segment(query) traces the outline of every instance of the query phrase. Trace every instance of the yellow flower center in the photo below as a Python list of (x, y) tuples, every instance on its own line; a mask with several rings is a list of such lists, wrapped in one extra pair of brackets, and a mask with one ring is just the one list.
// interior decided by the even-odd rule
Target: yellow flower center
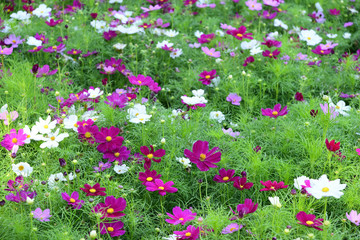
[(206, 159), (206, 155), (202, 153), (201, 155), (200, 153), (200, 161), (204, 161)]
[(24, 170), (24, 166), (20, 165), (22, 166), (20, 166), (17, 168), (21, 171)]
[(235, 228), (230, 228), (230, 232), (231, 232), (237, 229)]
[(183, 218), (179, 218), (180, 222), (181, 221), (185, 220)]
[(340, 106), (336, 106), (336, 109), (340, 109)]
[(322, 51), (321, 49), (321, 53), (324, 53), (323, 49)]
[(114, 228), (110, 227), (108, 227), (107, 230), (109, 232), (113, 232), (114, 230)]
[(241, 185), (240, 184), (240, 188), (243, 188), (245, 186)]
[(152, 159), (153, 157), (153, 153), (152, 155), (151, 153), (147, 155), (147, 158)]
[(115, 158), (116, 157), (119, 157), (120, 153), (118, 152), (114, 153)]
[(15, 138), (13, 138), (12, 141), (12, 143), (17, 143), (19, 141)]
[(86, 138), (90, 138), (91, 137), (91, 133), (90, 132), (86, 132), (85, 135)]
[(53, 142), (55, 139), (55, 137), (53, 136), (50, 138)]
[(160, 190), (164, 190), (164, 187), (160, 187), (162, 186), (158, 187)]
[(27, 138), (30, 138), (32, 136), (28, 135), (27, 134)]
[(239, 37), (243, 37), (243, 35), (239, 33), (236, 35)]
[(73, 51), (73, 54), (77, 54), (77, 51)]
[(139, 81), (137, 82), (140, 84), (143, 82)]
[(154, 179), (151, 177), (147, 177), (146, 180), (148, 181), (152, 181)]
[(311, 225), (315, 223), (312, 221), (306, 221), (306, 224)]
[(76, 200), (72, 198), (71, 197), (69, 201), (72, 203), (75, 203), (76, 201)]
[(34, 47), (33, 50), (37, 50), (37, 47)]
[(53, 46), (52, 49), (57, 49), (57, 46)]
[(275, 187), (273, 186), (270, 187), (271, 189), (275, 189)]
[(205, 77), (206, 79), (210, 79), (211, 76), (210, 75), (206, 75)]
[(191, 235), (190, 231), (189, 233), (188, 231), (185, 235), (186, 237), (190, 237)]
[(89, 192), (94, 193), (96, 192), (96, 189), (93, 189), (93, 188), (89, 190)]
[(78, 124), (76, 123), (75, 122), (74, 127), (78, 127)]
[(228, 178), (227, 176), (223, 178), (223, 181), (225, 181), (229, 180), (229, 176)]
[(324, 187), (323, 189), (322, 187), (322, 192), (328, 192), (329, 190), (329, 188), (328, 187)]
[(44, 125), (44, 128), (47, 129), (48, 129), (48, 125)]
[(272, 115), (277, 116), (278, 114), (278, 112), (277, 111), (273, 111), (272, 114)]
[(311, 40), (311, 37), (307, 37), (308, 40)]
[(106, 139), (106, 141), (110, 142), (112, 139), (112, 137), (111, 136), (107, 136)]
[(16, 40), (12, 40), (13, 43), (16, 43)]
[(271, 53), (268, 55), (271, 57), (274, 55)]
[(113, 208), (109, 208), (108, 210), (107, 208), (107, 213), (110, 214), (114, 213), (114, 209)]

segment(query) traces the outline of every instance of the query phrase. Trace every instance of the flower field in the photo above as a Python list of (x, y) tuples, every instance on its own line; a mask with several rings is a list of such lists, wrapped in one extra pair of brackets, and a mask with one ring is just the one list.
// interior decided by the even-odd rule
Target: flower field
[(0, 5), (0, 155), (0, 239), (68, 240), (113, 239), (145, 240), (216, 239), (302, 240), (309, 239), (360, 240), (360, 61), (359, 0), (82, 0), (1, 0)]

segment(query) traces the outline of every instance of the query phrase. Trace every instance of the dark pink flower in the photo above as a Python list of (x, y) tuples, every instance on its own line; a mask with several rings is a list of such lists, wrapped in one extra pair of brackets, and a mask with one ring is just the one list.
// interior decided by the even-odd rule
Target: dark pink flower
[(172, 219), (165, 219), (165, 221), (171, 224), (175, 225), (179, 224), (183, 225), (187, 222), (194, 220), (197, 214), (188, 209), (183, 210), (179, 207), (177, 206), (173, 208), (173, 214), (167, 213), (167, 215)]
[(122, 136), (116, 136), (120, 133), (120, 129), (117, 128), (113, 126), (109, 127), (111, 128), (104, 128), (106, 127), (101, 128), (100, 132), (95, 133), (95, 139), (97, 143), (100, 143), (97, 149), (100, 152), (105, 153), (110, 150), (110, 151), (114, 150), (118, 147), (116, 146), (121, 146), (124, 139)]
[(144, 185), (148, 182), (153, 182), (157, 179), (160, 179), (161, 175), (162, 174), (157, 174), (156, 170), (151, 171), (147, 169), (146, 170), (145, 172), (139, 172), (139, 177), (138, 179), (143, 182), (141, 183)]
[(138, 85), (142, 86), (143, 85), (147, 85), (153, 81), (151, 77), (149, 76), (145, 76), (140, 74), (137, 76), (131, 76), (128, 78), (131, 84), (136, 85)]
[(254, 204), (252, 201), (252, 199), (245, 199), (244, 203), (242, 204), (237, 205), (237, 212), (232, 211), (235, 216), (230, 219), (231, 220), (240, 219), (244, 217), (246, 215), (254, 212), (257, 210), (258, 204)]
[(68, 202), (69, 205), (73, 206), (74, 209), (79, 209), (81, 208), (84, 201), (79, 199), (79, 193), (76, 191), (72, 193), (70, 197), (66, 192), (65, 192), (61, 194), (63, 199)]
[(288, 185), (284, 185), (284, 182), (282, 181), (278, 183), (277, 181), (272, 182), (269, 180), (265, 182), (264, 181), (260, 181), (260, 183), (264, 186), (266, 187), (259, 190), (262, 191), (276, 191), (280, 189), (283, 189), (288, 187)]
[(96, 184), (92, 186), (88, 184), (84, 184), (84, 188), (79, 188), (86, 193), (86, 196), (106, 196), (106, 192), (105, 194), (106, 188), (102, 188), (99, 183), (96, 183)]
[(179, 239), (184, 239), (195, 240), (199, 238), (200, 231), (200, 227), (196, 227), (191, 225), (189, 225), (186, 230), (180, 231), (174, 231), (174, 235), (175, 233)]
[(281, 104), (276, 104), (274, 107), (274, 109), (266, 108), (268, 109), (261, 109), (263, 117), (264, 116), (269, 116), (271, 119), (272, 117), (275, 118), (288, 114), (287, 106), (285, 106), (281, 111)]
[(295, 94), (295, 100), (300, 101), (304, 101), (304, 99), (302, 93), (298, 92)]
[(55, 70), (50, 71), (50, 69), (49, 65), (45, 65), (41, 68), (39, 68), (37, 73), (36, 76), (38, 78), (46, 76), (55, 75), (53, 74), (57, 73), (58, 69), (53, 69)]
[(77, 49), (73, 49), (69, 51), (68, 50), (67, 54), (72, 55), (78, 55), (82, 53), (82, 51)]
[(220, 162), (221, 158), (221, 152), (215, 152), (219, 150), (218, 146), (209, 151), (209, 143), (206, 141), (197, 140), (193, 145), (192, 152), (190, 150), (186, 149), (184, 151), (184, 155), (188, 158), (189, 158), (192, 163), (196, 164), (200, 171), (207, 171), (211, 168), (215, 168), (217, 167), (214, 163)]
[(48, 26), (53, 27), (63, 22), (63, 20), (61, 19), (55, 21), (54, 19), (50, 19), (50, 21), (47, 21), (45, 22)]
[(104, 159), (108, 159), (109, 162), (117, 161), (121, 165), (123, 161), (129, 160), (128, 159), (130, 155), (130, 150), (128, 150), (126, 146), (117, 146), (114, 150), (106, 152), (103, 156)]
[(154, 182), (146, 182), (145, 185), (147, 190), (152, 192), (155, 191), (159, 191), (158, 193), (163, 196), (167, 194), (165, 193), (173, 193), (178, 191), (178, 189), (173, 187), (170, 187), (175, 183), (171, 181), (165, 183), (160, 179), (155, 179)]
[(211, 80), (218, 76), (217, 74), (216, 76), (216, 70), (214, 69), (212, 70), (208, 72), (209, 71), (204, 71), (199, 75), (200, 77), (199, 81), (201, 81), (204, 85), (208, 85), (211, 84)]
[(254, 62), (254, 57), (252, 56), (250, 56), (246, 58), (243, 65), (245, 67), (250, 63)]
[(125, 210), (127, 204), (125, 199), (120, 197), (121, 198), (116, 198), (113, 196), (107, 196), (105, 199), (105, 203), (99, 203), (93, 208), (92, 212), (97, 213), (101, 213), (102, 215), (101, 219), (107, 218), (118, 219), (124, 216), (125, 216), (125, 214), (120, 212)]
[(239, 190), (250, 189), (253, 185), (253, 183), (251, 182), (247, 182), (247, 178), (245, 177), (240, 178), (240, 177), (236, 176), (238, 177), (234, 177), (233, 181), (233, 183), (234, 181), (233, 186)]
[(247, 30), (245, 26), (241, 26), (237, 29), (233, 30), (228, 30), (226, 33), (233, 36), (234, 37), (239, 40), (243, 40), (245, 38), (249, 39), (253, 39), (254, 38), (250, 36), (254, 33), (246, 33), (246, 29)]
[(219, 175), (215, 175), (213, 179), (216, 182), (225, 183), (233, 181), (234, 179), (235, 170), (231, 169), (230, 170), (226, 170), (223, 168), (219, 170)]
[(303, 211), (300, 211), (296, 216), (296, 217), (300, 222), (297, 223), (299, 224), (316, 229), (317, 230), (322, 231), (324, 230), (318, 227), (323, 225), (323, 223), (324, 219), (316, 219), (316, 216), (312, 214), (307, 214)]
[(16, 130), (17, 129), (11, 129), (9, 134), (6, 134), (4, 137), (3, 141), (1, 142), (1, 146), (2, 146), (9, 151), (10, 151), (14, 148), (17, 148), (17, 150), (19, 146), (23, 146), (25, 143), (26, 138), (27, 140), (27, 134), (25, 134), (23, 129), (19, 129), (18, 133)]
[(150, 145), (150, 149), (146, 146), (141, 146), (140, 149), (141, 153), (145, 155), (146, 156), (144, 166), (145, 169), (150, 169), (151, 165), (151, 161), (157, 162), (157, 163), (161, 162), (161, 157), (163, 157), (166, 153), (167, 152), (163, 149), (159, 149), (155, 151), (152, 145)]
[(334, 15), (335, 16), (340, 15), (340, 10), (334, 9), (329, 9), (329, 13), (330, 15)]
[(122, 229), (124, 225), (124, 223), (120, 221), (116, 221), (118, 222), (113, 222), (109, 223), (101, 222), (99, 226), (100, 226), (100, 234), (103, 235), (108, 234), (112, 237), (120, 236), (125, 234), (126, 231)]
[(331, 140), (330, 143), (327, 138), (325, 142), (326, 144), (326, 146), (329, 151), (334, 152), (338, 151), (340, 148), (340, 142), (337, 142), (336, 144), (335, 140)]
[(281, 52), (277, 49), (276, 49), (272, 52), (268, 50), (263, 51), (262, 54), (265, 58), (266, 57), (277, 59), (276, 55), (277, 57), (280, 53)]

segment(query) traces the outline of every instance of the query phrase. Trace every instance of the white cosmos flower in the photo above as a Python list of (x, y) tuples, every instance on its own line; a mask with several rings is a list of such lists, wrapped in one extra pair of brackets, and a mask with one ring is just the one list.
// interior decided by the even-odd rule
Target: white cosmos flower
[(318, 180), (314, 179), (310, 179), (311, 188), (307, 188), (307, 192), (313, 196), (317, 199), (321, 199), (323, 197), (331, 197), (340, 198), (344, 193), (340, 190), (344, 190), (347, 184), (340, 184), (340, 179), (337, 179), (333, 181), (329, 181), (328, 177), (324, 173)]
[(182, 49), (173, 49), (175, 50), (170, 53), (170, 57), (174, 59), (182, 55), (183, 51), (182, 53)]
[(174, 37), (178, 35), (180, 33), (174, 30), (166, 30), (162, 33), (165, 35), (169, 37)]
[(208, 86), (211, 87), (217, 87), (219, 84), (221, 80), (219, 76), (218, 76), (213, 79), (212, 80), (210, 85)]
[(48, 7), (44, 4), (40, 4), (38, 8), (37, 8), (31, 13), (34, 15), (38, 17), (40, 17), (44, 18), (49, 17), (52, 9), (49, 7)]
[(305, 182), (306, 180), (310, 180), (311, 179), (305, 176), (300, 176), (302, 177), (299, 177), (295, 179), (294, 180), (294, 187), (299, 190), (303, 189), (302, 188), (301, 186), (305, 186), (306, 185)]
[(282, 205), (279, 200), (279, 197), (275, 196), (276, 197), (270, 197), (268, 198), (272, 205), (276, 207), (281, 208), (282, 206)]
[(110, 5), (111, 4), (116, 3), (121, 3), (124, 1), (122, 0), (109, 0)]
[(191, 167), (191, 162), (188, 158), (180, 157), (181, 158), (176, 158), (176, 160), (182, 164), (185, 168), (190, 167)]
[(109, 30), (110, 29), (109, 26), (108, 26), (106, 21), (100, 20), (94, 20), (90, 22), (90, 25), (96, 29), (98, 33), (102, 33)]
[(166, 45), (166, 46), (170, 48), (171, 47), (175, 44), (169, 42), (169, 40), (163, 40), (162, 42), (158, 42), (156, 46), (156, 48), (159, 48), (160, 49)]
[(70, 134), (66, 133), (59, 134), (59, 129), (57, 129), (55, 133), (50, 133), (49, 132), (48, 137), (44, 137), (44, 141), (46, 141), (40, 145), (40, 148), (55, 148), (59, 146), (59, 142), (60, 142), (65, 138), (70, 136), (68, 135)]
[(38, 127), (36, 126), (37, 125), (33, 126), (31, 130), (30, 129), (26, 124), (25, 127), (23, 129), (25, 134), (27, 134), (27, 138), (24, 142), (27, 144), (31, 142), (31, 140), (40, 141), (40, 140), (44, 140), (43, 136), (37, 133), (39, 133)]
[(19, 11), (16, 13), (12, 13), (10, 16), (11, 18), (23, 21), (29, 20), (31, 16), (31, 14), (30, 14), (25, 11)]
[(279, 26), (286, 30), (288, 29), (288, 25), (285, 24), (285, 23), (278, 19), (275, 19), (274, 22), (274, 26), (277, 26), (275, 27)]
[(23, 177), (27, 177), (33, 172), (33, 168), (27, 163), (25, 162), (21, 162), (17, 164), (12, 164), (12, 170), (15, 172), (17, 176), (22, 175)]
[(341, 100), (342, 101), (340, 101), (335, 105), (334, 103), (330, 102), (330, 107), (334, 107), (336, 112), (338, 112), (342, 115), (345, 116), (349, 116), (349, 114), (347, 112), (351, 110), (351, 107), (350, 106), (346, 106), (345, 102)]
[(143, 28), (139, 28), (139, 27), (133, 25), (129, 27), (125, 27), (121, 25), (120, 25), (113, 29), (116, 31), (118, 31), (122, 33), (129, 34), (134, 34), (140, 32), (144, 32)]
[(252, 48), (250, 51), (250, 55), (255, 55), (263, 52), (263, 50), (259, 47), (254, 47), (256, 48)]
[(318, 11), (323, 12), (324, 12), (322, 7), (321, 6), (319, 2), (318, 1), (315, 5), (315, 7), (316, 7)]
[(100, 116), (96, 111), (92, 110), (88, 110), (90, 111), (86, 111), (81, 117), (81, 119), (87, 121), (88, 119), (92, 119), (94, 122), (98, 120), (103, 118), (104, 117), (101, 113)]
[(52, 121), (50, 116), (48, 116), (46, 120), (43, 120), (40, 116), (39, 121), (40, 122), (36, 122), (36, 126), (41, 134), (47, 134), (51, 132), (56, 126), (57, 121), (56, 120)]
[(100, 88), (96, 88), (94, 89), (89, 89), (88, 91), (89, 95), (88, 97), (93, 99), (99, 97), (99, 96), (103, 95), (103, 90), (102, 92)]
[(308, 42), (307, 43), (307, 45), (312, 46), (319, 44), (322, 40), (322, 38), (318, 35), (317, 34), (314, 30), (302, 30), (299, 35), (300, 40)]
[(65, 117), (63, 124), (64, 122), (64, 128), (68, 129), (72, 129), (77, 132), (78, 124), (77, 125), (78, 119), (79, 118), (75, 115), (71, 115), (66, 118)]
[(31, 46), (35, 46), (38, 47), (42, 45), (42, 41), (41, 40), (37, 40), (37, 39), (31, 36), (27, 39), (27, 42), (26, 43)]
[(327, 37), (332, 39), (337, 37), (339, 35), (335, 34), (328, 34), (326, 35)]
[(129, 169), (129, 167), (128, 167), (124, 164), (120, 165), (115, 165), (114, 170), (117, 174), (122, 174), (126, 173)]
[(278, 32), (276, 30), (275, 32), (271, 32), (269, 33), (267, 38), (273, 40), (277, 39), (279, 36)]
[(343, 34), (343, 38), (348, 39), (352, 38), (351, 37), (351, 33), (346, 32)]
[(203, 35), (205, 33), (198, 31), (200, 30), (198, 30), (194, 33), (195, 37), (200, 38), (202, 34)]
[(125, 24), (128, 20), (128, 17), (127, 17), (123, 14), (116, 13), (114, 16), (114, 18), (118, 19), (123, 23)]
[(225, 115), (220, 111), (213, 111), (211, 112), (210, 113), (210, 119), (212, 119), (218, 121), (220, 123), (225, 120)]
[(202, 97), (204, 94), (204, 90), (203, 89), (200, 89), (196, 90), (192, 90), (193, 95), (197, 97)]
[(130, 119), (129, 121), (133, 123), (141, 123), (145, 124), (146, 121), (150, 121), (150, 119), (152, 116), (153, 115), (144, 114), (140, 114), (136, 116), (135, 117)]
[(241, 44), (241, 48), (245, 50), (254, 48), (260, 46), (260, 42), (254, 39), (248, 42), (246, 41), (242, 41)]
[(117, 43), (113, 45), (114, 48), (118, 50), (120, 50), (124, 49), (127, 45), (128, 44)]
[(145, 105), (142, 105), (138, 103), (136, 104), (135, 104), (133, 108), (129, 108), (127, 111), (129, 115), (128, 118), (134, 118), (141, 114), (146, 114), (146, 109)]
[(207, 100), (203, 97), (198, 97), (194, 96), (194, 97), (181, 96), (181, 98), (185, 104), (192, 106), (198, 104), (206, 104), (207, 102)]
[(216, 29), (215, 34), (221, 37), (223, 37), (225, 35), (223, 31), (221, 30), (217, 30)]

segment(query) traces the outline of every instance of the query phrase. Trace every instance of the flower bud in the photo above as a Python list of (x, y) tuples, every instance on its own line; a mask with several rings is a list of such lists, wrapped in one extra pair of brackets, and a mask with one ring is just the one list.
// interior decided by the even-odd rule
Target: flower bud
[(34, 199), (31, 199), (31, 198), (27, 196), (26, 198), (26, 202), (28, 205), (32, 205), (34, 203)]
[(290, 229), (286, 228), (285, 230), (284, 228), (284, 233), (287, 234), (291, 233), (290, 232)]
[(166, 142), (165, 138), (162, 138), (161, 140), (161, 144), (163, 144), (163, 146)]
[(160, 228), (155, 228), (156, 233), (157, 232), (160, 232)]
[(95, 239), (97, 237), (97, 233), (96, 230), (92, 230), (89, 235), (90, 235), (91, 240), (92, 239)]

